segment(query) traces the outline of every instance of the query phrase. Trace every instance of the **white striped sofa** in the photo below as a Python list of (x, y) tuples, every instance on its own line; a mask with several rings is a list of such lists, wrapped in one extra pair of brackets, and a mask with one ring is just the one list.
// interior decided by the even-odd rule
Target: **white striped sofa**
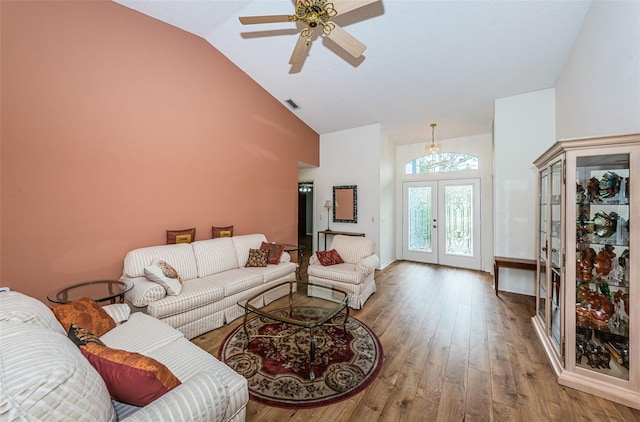
[[(291, 262), (290, 254), (284, 251), (279, 264), (265, 267), (245, 267), (249, 254), (249, 248), (257, 249), (268, 239), (262, 234), (250, 234), (231, 237), (196, 241), (189, 244), (176, 244), (146, 247), (128, 252), (125, 257), (122, 281), (133, 283), (133, 287), (125, 296), (125, 300), (136, 310), (140, 310), (165, 322), (180, 331), (189, 339), (220, 327), (243, 315), (244, 311), (237, 303), (275, 284), (295, 280), (296, 264)], [(182, 291), (179, 295), (168, 296), (162, 286), (147, 279), (144, 274), (144, 268), (152, 263), (154, 259), (164, 260), (176, 269), (184, 282)], [(258, 300), (265, 305), (287, 294), (289, 289), (285, 285), (282, 290), (271, 292)]]
[(17, 292), (3, 292), (0, 296), (0, 421), (88, 421), (97, 422), (128, 421), (160, 422), (169, 421), (222, 421), (241, 422), (245, 420), (248, 391), (246, 379), (218, 360), (189, 341), (178, 331), (166, 324), (144, 313), (131, 313), (128, 304), (107, 305), (103, 308), (119, 324), (99, 338), (108, 346), (139, 353), (151, 357), (164, 364), (181, 381), (180, 385), (144, 407), (138, 407), (112, 400), (102, 378), (67, 335), (49, 308), (42, 302)]
[(361, 309), (365, 302), (376, 290), (375, 277), (375, 270), (379, 265), (379, 258), (375, 253), (375, 242), (370, 238), (354, 236), (335, 235), (330, 246), (338, 252), (344, 263), (323, 267), (315, 254), (310, 257), (308, 269), (308, 278), (310, 283), (332, 286), (350, 293), (349, 306), (354, 309)]

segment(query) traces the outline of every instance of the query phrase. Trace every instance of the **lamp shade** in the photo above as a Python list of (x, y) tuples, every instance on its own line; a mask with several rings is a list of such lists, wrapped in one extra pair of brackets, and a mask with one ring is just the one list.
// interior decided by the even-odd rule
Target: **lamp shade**
[(326, 200), (324, 204), (324, 207), (327, 208), (331, 208), (332, 205), (330, 200)]

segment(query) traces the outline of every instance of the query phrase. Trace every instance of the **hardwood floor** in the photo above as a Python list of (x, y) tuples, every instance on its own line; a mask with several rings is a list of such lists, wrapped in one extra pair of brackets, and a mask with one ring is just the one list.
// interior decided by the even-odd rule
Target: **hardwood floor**
[[(377, 292), (366, 302), (364, 309), (352, 312), (353, 316), (364, 322), (379, 336), (384, 349), (385, 361), (379, 376), (362, 392), (350, 399), (330, 406), (312, 409), (283, 409), (262, 405), (250, 400), (247, 406), (247, 421), (524, 421), (640, 421), (640, 411), (558, 385), (533, 331), (530, 319), (534, 312), (534, 298), (502, 292), (496, 297), (492, 288), (492, 278), (486, 273), (401, 261), (376, 272)], [(194, 339), (194, 343), (216, 356), (222, 341), (242, 320), (237, 321)]]

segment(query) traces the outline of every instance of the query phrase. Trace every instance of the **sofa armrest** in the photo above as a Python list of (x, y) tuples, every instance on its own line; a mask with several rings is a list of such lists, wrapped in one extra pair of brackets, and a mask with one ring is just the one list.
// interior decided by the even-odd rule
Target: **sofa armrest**
[(365, 258), (358, 263), (356, 267), (356, 270), (363, 273), (364, 275), (368, 275), (378, 267), (380, 262), (378, 257), (375, 253)]
[(123, 277), (119, 280), (126, 282), (133, 283), (133, 288), (126, 293), (125, 294), (125, 299), (136, 307), (144, 307), (151, 303), (166, 297), (166, 291), (162, 285), (151, 281), (144, 277), (129, 278)]
[(120, 303), (116, 304), (112, 304), (101, 307), (117, 324), (119, 324), (124, 321), (127, 321), (131, 313), (131, 309), (129, 305), (125, 303)]
[(291, 262), (291, 256), (288, 252), (284, 251), (281, 256), (279, 262), (282, 263), (286, 263)]
[(311, 255), (309, 259), (309, 265), (321, 265), (321, 264), (315, 253)]
[(222, 381), (212, 370), (199, 373), (133, 414), (122, 420), (126, 422), (136, 422), (140, 421), (149, 422), (185, 420), (183, 421), (223, 421), (229, 398)]

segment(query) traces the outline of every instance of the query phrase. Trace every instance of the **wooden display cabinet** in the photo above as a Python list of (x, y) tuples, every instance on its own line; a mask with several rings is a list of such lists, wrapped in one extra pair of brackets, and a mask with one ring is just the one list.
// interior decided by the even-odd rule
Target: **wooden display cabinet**
[(561, 384), (635, 408), (640, 409), (640, 233), (640, 134), (575, 139), (558, 141), (535, 162), (539, 172), (537, 244), (538, 258), (536, 301), (536, 313), (533, 319), (534, 328)]

